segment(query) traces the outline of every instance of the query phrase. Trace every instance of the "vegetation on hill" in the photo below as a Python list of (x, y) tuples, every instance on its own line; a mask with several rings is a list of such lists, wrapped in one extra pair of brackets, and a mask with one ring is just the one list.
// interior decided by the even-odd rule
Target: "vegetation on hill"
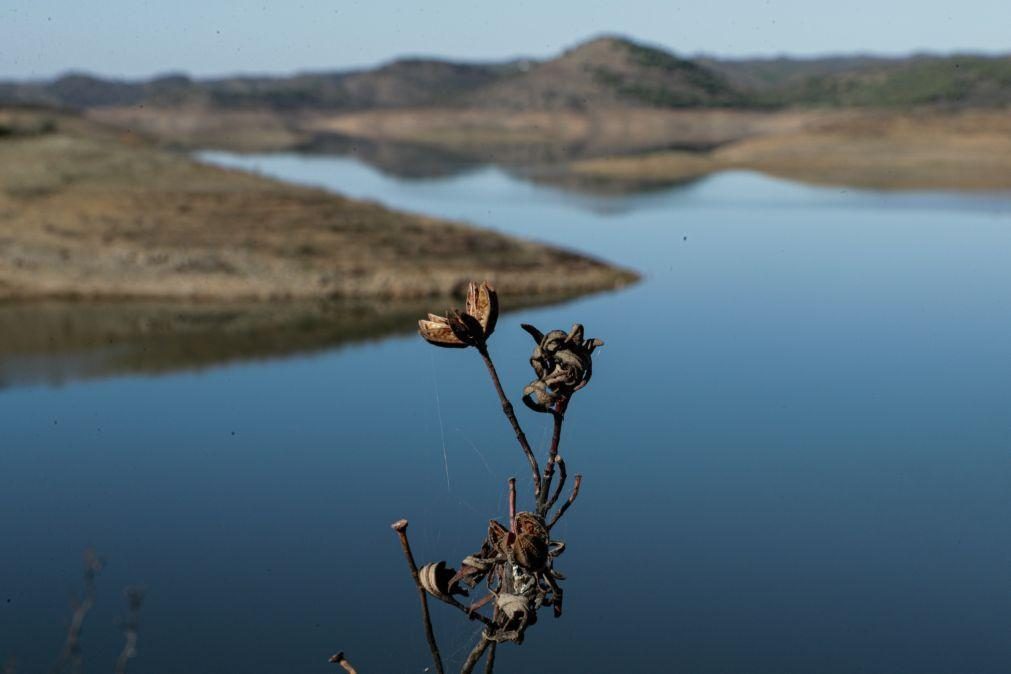
[(623, 106), (685, 107), (722, 107), (746, 103), (724, 77), (691, 61), (679, 58), (661, 50), (640, 45), (620, 38), (604, 37), (580, 45), (557, 58), (540, 63), (472, 93), (460, 102), (481, 107), (512, 109), (582, 109)]
[(111, 81), (75, 72), (50, 82), (0, 82), (0, 103), (34, 103), (80, 108), (117, 107), (142, 105), (203, 107), (215, 109), (325, 110), (334, 111), (421, 107), (498, 108), (505, 110), (581, 110), (597, 107), (655, 107), (660, 108), (826, 106), (886, 107), (938, 104), (993, 108), (1011, 104), (1011, 56), (952, 55), (898, 58), (854, 57), (748, 59), (682, 58), (664, 50), (618, 37), (600, 37), (578, 45), (553, 59), (482, 64), (460, 63), (430, 59), (403, 59), (367, 70), (297, 74), (290, 76), (237, 77), (195, 80), (182, 75), (169, 75), (142, 82)]

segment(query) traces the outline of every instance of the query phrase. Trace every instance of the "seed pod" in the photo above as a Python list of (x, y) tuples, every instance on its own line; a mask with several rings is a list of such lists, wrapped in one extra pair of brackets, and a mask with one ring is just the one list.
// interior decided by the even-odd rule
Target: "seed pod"
[(523, 402), (532, 409), (539, 412), (549, 412), (551, 407), (586, 385), (592, 376), (592, 352), (604, 343), (598, 339), (584, 339), (584, 330), (582, 325), (576, 323), (568, 333), (555, 329), (546, 334), (525, 323), (522, 327), (538, 342), (529, 360), (537, 378), (524, 389)]
[(499, 313), (498, 299), (496, 290), (485, 280), (479, 285), (473, 282), (469, 282), (466, 306), (466, 313), (476, 319), (481, 326), (485, 338), (489, 337), (494, 331)]
[(452, 348), (464, 348), (470, 346), (482, 346), (494, 330), (499, 312), (497, 294), (492, 286), (487, 282), (480, 284), (469, 282), (465, 311), (450, 309), (445, 317), (428, 313), (428, 318), (419, 321), (419, 332), (425, 340), (436, 346)]
[(427, 341), (436, 346), (451, 348), (464, 348), (468, 346), (455, 335), (446, 318), (432, 314), (428, 314), (428, 319), (423, 319), (419, 320), (419, 334)]
[(435, 563), (430, 563), (423, 566), (418, 570), (419, 581), (424, 589), (430, 594), (440, 599), (445, 600), (449, 598), (454, 594), (465, 594), (463, 590), (459, 588), (454, 580), (456, 574), (452, 568), (447, 568), (445, 560)]
[(547, 529), (542, 520), (534, 514), (526, 512), (516, 514), (516, 524), (517, 534), (512, 546), (513, 558), (520, 567), (530, 571), (538, 571), (544, 568), (547, 564), (549, 553)]

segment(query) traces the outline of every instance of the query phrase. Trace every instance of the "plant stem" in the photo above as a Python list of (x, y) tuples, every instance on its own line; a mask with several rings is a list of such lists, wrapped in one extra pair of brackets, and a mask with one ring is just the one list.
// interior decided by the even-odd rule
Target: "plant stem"
[(489, 648), (485, 668), (485, 674), (493, 674), (493, 672), (495, 661), (495, 657), (497, 644), (496, 642), (492, 642)]
[(490, 639), (486, 639), (482, 633), (479, 642), (475, 645), (464, 664), (461, 670), (461, 674), (471, 674), (474, 668), (480, 660), (485, 651), (493, 643)]
[(509, 518), (510, 530), (514, 535), (516, 532), (515, 520), (516, 516), (516, 480), (514, 477), (510, 477), (508, 481), (509, 489)]
[(343, 652), (339, 652), (331, 657), (329, 661), (340, 666), (349, 674), (357, 674), (357, 671), (351, 663), (346, 658)]
[(477, 348), (485, 363), (501, 403), (503, 411), (514, 431), (517, 439), (530, 465), (532, 473), (535, 499), (539, 497), (541, 492), (541, 483), (539, 467), (535, 456), (515, 414), (514, 410), (503, 389), (496, 369), (487, 349), (486, 345), (480, 344)]
[(574, 477), (573, 487), (572, 491), (568, 499), (560, 508), (556, 513), (549, 524), (547, 525), (549, 530), (556, 524), (576, 499), (579, 493), (582, 479), (582, 475), (578, 474)]
[(433, 629), (427, 601), (427, 593), (421, 584), (417, 567), (407, 537), (408, 520), (402, 519), (391, 525), (397, 533), (412, 576), (419, 593), (425, 632), (437, 674), (444, 674), (444, 670), (441, 657)]
[(557, 502), (560, 496), (566, 481), (567, 474), (566, 464), (562, 457), (555, 455), (553, 462), (558, 465), (559, 479), (555, 487), (554, 492), (544, 508), (543, 516), (546, 517), (548, 513)]
[(139, 588), (131, 587), (126, 589), (125, 594), (128, 600), (129, 616), (125, 625), (125, 643), (115, 666), (115, 674), (126, 674), (129, 659), (136, 657), (139, 625), (139, 617), (143, 599), (143, 591)]
[(557, 403), (552, 411), (554, 422), (553, 435), (543, 476), (542, 483), (543, 488), (537, 498), (537, 513), (543, 517), (546, 513), (546, 505), (554, 471), (555, 464), (554, 460), (558, 453), (564, 416), (570, 399), (566, 396)]
[(67, 638), (63, 649), (57, 662), (52, 669), (52, 674), (57, 674), (63, 671), (69, 664), (73, 672), (80, 672), (82, 668), (82, 662), (80, 638), (84, 622), (95, 601), (95, 580), (103, 565), (102, 561), (93, 550), (89, 548), (84, 551), (84, 575), (85, 589), (83, 597), (79, 601), (75, 600), (73, 613), (68, 630)]

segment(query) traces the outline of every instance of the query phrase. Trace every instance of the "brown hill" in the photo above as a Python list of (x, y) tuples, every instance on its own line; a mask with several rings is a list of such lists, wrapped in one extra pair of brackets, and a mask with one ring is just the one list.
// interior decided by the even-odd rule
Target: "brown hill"
[(458, 102), (482, 107), (529, 110), (558, 109), (581, 109), (622, 106), (685, 107), (720, 107), (744, 104), (744, 100), (723, 76), (691, 61), (679, 58), (665, 51), (616, 37), (602, 37), (579, 45), (554, 59), (536, 64), (471, 93)]

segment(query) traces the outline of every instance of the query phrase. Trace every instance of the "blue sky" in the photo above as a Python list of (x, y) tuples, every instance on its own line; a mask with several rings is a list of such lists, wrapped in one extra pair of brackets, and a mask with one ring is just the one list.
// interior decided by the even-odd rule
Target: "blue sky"
[(517, 56), (547, 57), (583, 39), (601, 33), (619, 33), (687, 54), (703, 52), (727, 56), (869, 52), (894, 55), (916, 51), (1011, 51), (1011, 4), (1006, 0), (832, 0), (707, 0), (699, 2), (564, 0), (513, 0), (504, 3), (481, 0), (433, 0), (427, 3), (386, 0), (291, 0), (287, 2), (220, 0), (5, 0), (0, 3), (0, 78), (45, 77), (72, 69), (116, 76), (136, 77), (181, 70), (195, 75), (335, 69), (376, 64), (401, 55), (429, 55), (486, 61)]

